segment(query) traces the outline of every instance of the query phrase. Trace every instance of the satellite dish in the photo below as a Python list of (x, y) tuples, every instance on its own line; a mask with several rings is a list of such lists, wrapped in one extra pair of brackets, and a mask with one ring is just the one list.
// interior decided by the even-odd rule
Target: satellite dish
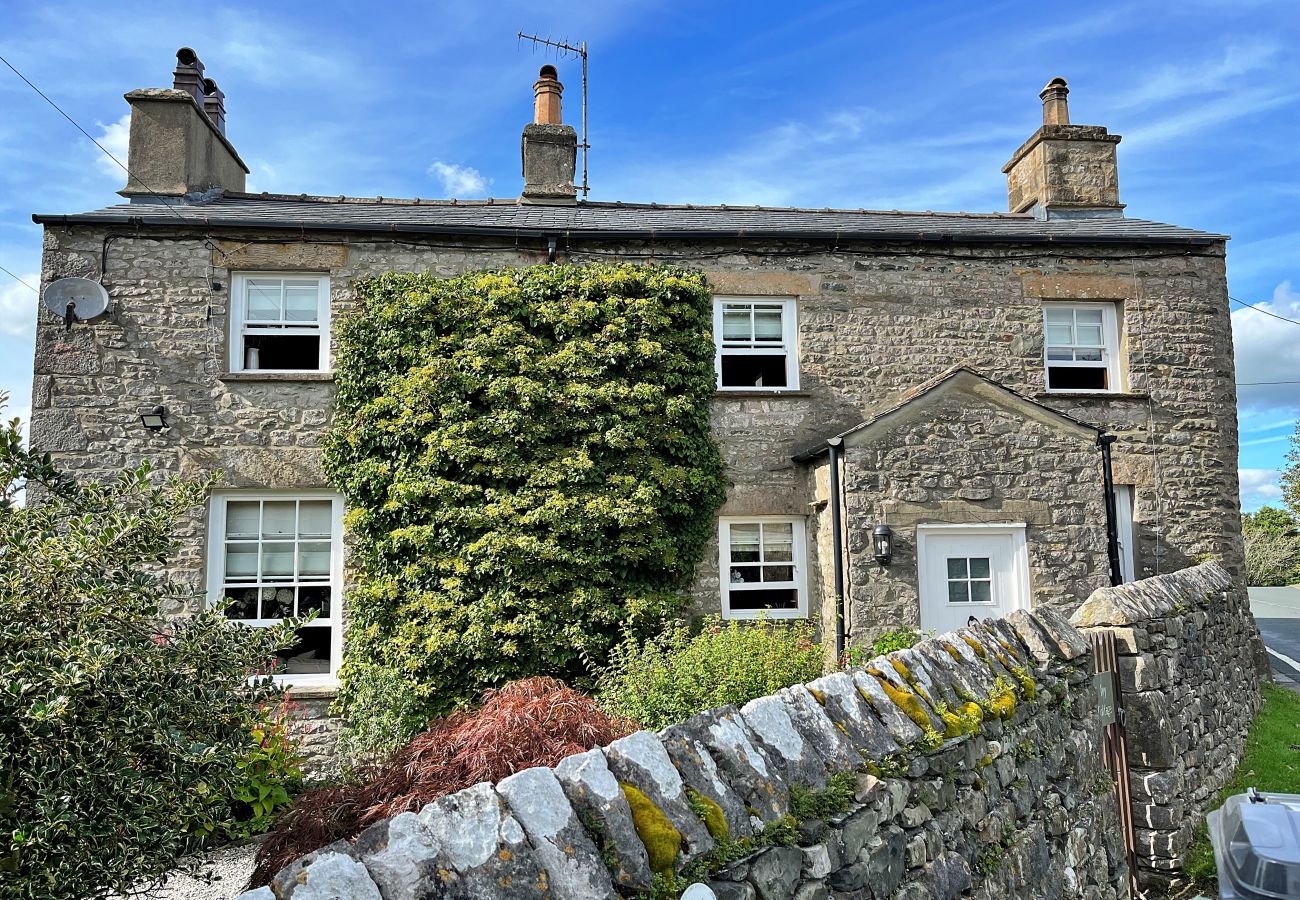
[(98, 282), (87, 278), (77, 277), (66, 277), (53, 282), (46, 287), (43, 297), (44, 303), (49, 310), (66, 321), (70, 327), (72, 322), (92, 319), (104, 313), (109, 306), (110, 298), (105, 288)]

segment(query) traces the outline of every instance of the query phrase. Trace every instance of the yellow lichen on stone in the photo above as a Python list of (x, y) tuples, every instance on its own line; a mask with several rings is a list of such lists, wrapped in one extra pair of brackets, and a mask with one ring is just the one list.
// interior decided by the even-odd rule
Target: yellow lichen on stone
[(1021, 654), (1008, 641), (1000, 640), (999, 643), (1003, 648), (1013, 659), (1017, 661), (1021, 659)]
[(1035, 701), (1037, 694), (1037, 688), (1036, 684), (1026, 667), (1012, 667), (1011, 671), (1021, 686), (1023, 695), (1027, 701)]
[(963, 662), (963, 657), (959, 650), (954, 646), (946, 642), (940, 642), (943, 648), (956, 662)]
[(821, 691), (811, 687), (807, 687), (807, 689), (812, 696), (816, 699), (818, 703), (824, 706), (825, 704), (825, 694)]
[(1003, 666), (1005, 668), (1009, 670), (1013, 668), (1013, 664), (1009, 657), (1001, 652), (996, 654), (998, 660)]
[(653, 801), (636, 787), (626, 783), (619, 784), (630, 807), (635, 829), (646, 849), (651, 870), (657, 873), (668, 873), (672, 871), (682, 843), (682, 836)]
[(983, 722), (984, 715), (982, 709), (979, 704), (972, 701), (968, 701), (961, 706), (961, 712), (977, 726)]
[(876, 675), (890, 700), (897, 706), (923, 731), (932, 728), (931, 720), (925, 711), (916, 695), (895, 686), (881, 675)]
[(944, 738), (947, 739), (958, 737), (965, 733), (961, 717), (957, 714), (947, 710), (941, 713), (941, 717), (945, 723)]
[(915, 681), (908, 668), (901, 660), (895, 658), (890, 660), (892, 666), (901, 677), (910, 684), (914, 684)]
[(979, 658), (983, 659), (987, 659), (987, 651), (981, 643), (968, 635), (962, 635), (963, 640), (972, 648)]
[(991, 696), (989, 702), (989, 710), (1002, 719), (1008, 719), (1014, 714), (1016, 707), (1016, 702), (1014, 693), (1009, 692), (1007, 693)]

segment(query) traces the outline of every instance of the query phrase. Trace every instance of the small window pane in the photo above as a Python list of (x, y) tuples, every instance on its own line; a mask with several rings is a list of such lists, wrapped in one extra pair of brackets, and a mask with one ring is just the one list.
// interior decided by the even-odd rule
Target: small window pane
[(293, 578), (295, 561), (294, 546), (293, 542), (263, 542), (262, 547), (262, 579), (268, 581), (287, 581)]
[(228, 502), (226, 509), (226, 537), (257, 538), (259, 531), (259, 522), (260, 504), (256, 501)]
[(304, 616), (315, 612), (319, 612), (319, 618), (328, 618), (330, 614), (330, 603), (331, 589), (327, 586), (306, 586), (299, 588), (298, 607), (298, 614)]
[(1081, 325), (1077, 330), (1077, 337), (1076, 344), (1084, 346), (1098, 347), (1102, 345), (1102, 334), (1100, 326), (1089, 325), (1085, 326)]
[(299, 576), (305, 578), (313, 577), (317, 578), (326, 577), (330, 574), (330, 543), (317, 542), (299, 544)]
[(277, 280), (264, 280), (252, 279), (247, 282), (247, 299), (246, 318), (250, 320), (264, 320), (277, 321), (281, 319), (281, 283)]
[(771, 342), (779, 342), (783, 336), (781, 307), (760, 307), (756, 309), (754, 326), (756, 340)]
[(289, 322), (316, 322), (318, 318), (319, 294), (319, 287), (314, 283), (291, 283), (286, 285), (285, 292), (285, 320)]
[(1053, 325), (1048, 324), (1046, 332), (1047, 344), (1054, 346), (1069, 346), (1072, 342), (1072, 330), (1069, 326)]
[(947, 574), (949, 579), (967, 577), (967, 562), (966, 558), (947, 558)]
[(1074, 320), (1073, 311), (1067, 308), (1066, 309), (1047, 307), (1045, 310), (1045, 321), (1050, 325), (1064, 325), (1068, 327), (1073, 325)]
[(294, 588), (283, 587), (270, 592), (270, 597), (264, 596), (262, 618), (286, 618), (294, 615)]
[(968, 586), (968, 582), (964, 581), (950, 581), (948, 584), (948, 598), (950, 603), (963, 603), (968, 602), (969, 598), (967, 591)]
[(1075, 311), (1077, 324), (1082, 328), (1086, 325), (1094, 325), (1099, 327), (1102, 321), (1103, 314), (1101, 309), (1078, 309)]
[(224, 595), (225, 599), (230, 602), (226, 607), (224, 613), (227, 619), (258, 619), (258, 588), (226, 588)]
[(763, 567), (759, 565), (751, 566), (732, 566), (730, 570), (730, 581), (733, 584), (750, 583), (758, 583), (762, 578), (761, 572)]
[(331, 629), (327, 627), (307, 627), (297, 631), (297, 642), (292, 646), (281, 651), (278, 655), (283, 667), (278, 674), (324, 674), (330, 671), (331, 641)]
[(1051, 360), (1071, 361), (1074, 357), (1073, 350), (1067, 347), (1063, 348), (1052, 347), (1047, 350), (1047, 358)]
[(970, 578), (990, 578), (990, 558), (969, 558)]
[(1100, 348), (1093, 349), (1085, 348), (1079, 348), (1074, 351), (1074, 359), (1077, 361), (1090, 361), (1101, 362), (1103, 353)]
[(793, 566), (781, 565), (775, 566), (763, 566), (763, 582), (792, 582), (794, 579), (794, 571)]
[(252, 542), (247, 543), (230, 543), (226, 544), (225, 577), (227, 581), (251, 581), (255, 579), (257, 574), (258, 552), (258, 545)]
[(970, 584), (971, 601), (983, 603), (991, 602), (991, 585), (989, 581), (972, 581)]
[(1048, 367), (1048, 387), (1054, 390), (1105, 390), (1107, 386), (1107, 370), (1103, 367)]
[[(772, 523), (763, 525), (762, 533), (764, 541), (765, 559), (770, 560), (777, 559), (770, 554), (774, 552), (783, 552), (788, 553), (793, 544), (793, 523)], [(790, 559), (787, 555), (784, 559)]]
[(759, 554), (760, 536), (760, 524), (734, 524), (729, 527), (730, 559), (734, 562), (758, 562), (760, 558)]
[(299, 503), (299, 517), (298, 534), (300, 538), (329, 538), (332, 533), (332, 504), (329, 500), (313, 501), (304, 500)]
[(266, 501), (263, 508), (262, 529), (263, 538), (284, 537), (293, 537), (296, 532), (296, 511), (297, 503), (293, 501)]
[(751, 313), (749, 309), (724, 309), (723, 318), (723, 340), (750, 340), (752, 336), (751, 325)]

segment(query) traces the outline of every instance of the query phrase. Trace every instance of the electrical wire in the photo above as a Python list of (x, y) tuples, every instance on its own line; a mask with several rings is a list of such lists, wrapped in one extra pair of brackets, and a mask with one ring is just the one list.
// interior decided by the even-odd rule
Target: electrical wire
[(1231, 301), (1241, 306), (1272, 317), (1291, 324), (1300, 325), (1300, 321), (1282, 316), (1249, 303), (1239, 300), (1236, 298), (1229, 296)]
[(3, 272), (20, 284), (26, 287), (39, 295), (39, 291), (34, 287), (8, 269), (0, 265), (0, 272)]

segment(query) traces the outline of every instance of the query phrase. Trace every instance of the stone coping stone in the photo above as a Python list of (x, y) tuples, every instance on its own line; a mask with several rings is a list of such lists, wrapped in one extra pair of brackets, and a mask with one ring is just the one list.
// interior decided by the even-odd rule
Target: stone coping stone
[(556, 766), (554, 772), (568, 800), (580, 819), (591, 823), (601, 838), (602, 850), (610, 864), (613, 879), (619, 888), (648, 892), (653, 878), (645, 848), (638, 837), (626, 797), (600, 749), (593, 749), (565, 758)]
[(756, 832), (744, 798), (727, 782), (718, 764), (699, 735), (686, 726), (677, 725), (660, 732), (660, 739), (688, 788), (716, 803), (722, 811), (728, 827), (728, 835), (733, 838), (750, 836)]
[(844, 672), (838, 672), (812, 681), (806, 687), (821, 699), (825, 712), (838, 727), (842, 728), (858, 752), (866, 759), (877, 761), (900, 750), (899, 746), (858, 688), (852, 676)]
[(856, 749), (845, 731), (838, 728), (812, 693), (802, 684), (780, 690), (778, 694), (796, 729), (815, 747), (831, 772), (853, 771), (862, 768), (865, 759)]
[(556, 896), (581, 900), (619, 900), (609, 872), (597, 848), (570, 804), (556, 775), (549, 767), (533, 767), (516, 773), (500, 781), (495, 788), (525, 832)]
[(868, 673), (875, 671), (897, 690), (916, 699), (918, 707), (929, 722), (929, 728), (942, 733), (945, 725), (934, 709), (930, 692), (922, 688), (919, 692), (916, 687), (898, 671), (892, 663), (897, 657), (892, 653), (888, 656), (876, 658), (869, 664)]
[(762, 822), (769, 822), (784, 817), (790, 810), (789, 789), (781, 773), (757, 740), (738, 710), (731, 706), (725, 706), (696, 716), (677, 726), (703, 742), (718, 766), (720, 775), (745, 801), (746, 807), (755, 811)]
[(897, 744), (905, 748), (921, 740), (924, 734), (920, 727), (900, 708), (892, 701), (877, 678), (863, 669), (850, 670), (856, 686), (870, 704)]
[(1217, 561), (1211, 561), (1189, 568), (1121, 585), (1097, 589), (1074, 613), (1069, 622), (1078, 627), (1119, 626), (1139, 624), (1151, 619), (1169, 617), (1184, 608), (1204, 608), (1217, 595), (1232, 589), (1234, 582), (1230, 573)]
[(353, 845), (352, 852), (365, 866), (373, 880), (381, 886), (385, 900), (420, 900), (425, 896), (426, 886), (431, 880), (438, 879), (438, 855), (442, 847), (416, 813), (406, 812), (370, 827), (359, 836)]
[(631, 785), (644, 793), (659, 809), (682, 835), (683, 843), (679, 860), (683, 865), (712, 850), (715, 843), (704, 824), (691, 808), (685, 790), (685, 784), (664, 747), (652, 732), (639, 731), (613, 742), (603, 750), (610, 769), (619, 781)]
[(433, 801), (421, 810), (419, 818), (439, 846), (437, 862), (443, 895), (449, 898), (475, 898), (499, 895), (506, 886), (512, 898), (541, 898), (549, 896), (549, 878), (538, 864), (524, 830), (489, 783), (483, 782)]
[(741, 707), (740, 712), (758, 743), (781, 774), (787, 784), (795, 784), (814, 790), (823, 790), (827, 783), (827, 763), (818, 750), (796, 727), (780, 695), (770, 695), (752, 700)]
[(946, 670), (936, 670), (929, 658), (920, 651), (920, 646), (932, 642), (924, 641), (913, 647), (896, 651), (888, 655), (890, 659), (897, 659), (910, 673), (918, 686), (931, 698), (931, 705), (940, 700), (951, 708), (959, 704), (960, 700), (953, 688), (949, 677), (935, 677), (941, 673), (946, 675)]
[(384, 900), (365, 865), (353, 857), (350, 845), (344, 841), (339, 841), (306, 855), (279, 872), (272, 881), (272, 893), (281, 900), (329, 900), (342, 897), (353, 898), (357, 900)]

